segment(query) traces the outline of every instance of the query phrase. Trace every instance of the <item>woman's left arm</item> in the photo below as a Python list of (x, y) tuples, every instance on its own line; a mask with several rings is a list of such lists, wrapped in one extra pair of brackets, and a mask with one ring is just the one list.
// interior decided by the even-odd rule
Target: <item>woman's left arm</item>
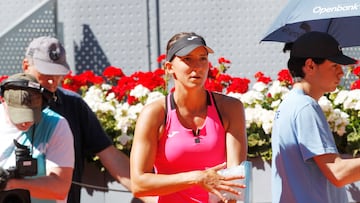
[[(246, 127), (245, 112), (244, 107), (241, 101), (235, 98), (224, 96), (217, 99), (218, 109), (220, 110), (226, 134), (226, 145), (227, 163), (227, 167), (236, 166), (247, 159), (247, 148), (248, 150), (247, 141)], [(229, 200), (228, 203), (236, 203), (236, 200)]]
[(241, 101), (235, 98), (229, 97), (225, 97), (222, 103), (223, 110), (222, 113), (224, 125), (226, 133), (226, 143), (227, 163), (227, 167), (235, 166), (239, 164), (247, 159), (247, 148), (248, 150), (247, 141), (246, 127), (245, 112), (244, 107)]

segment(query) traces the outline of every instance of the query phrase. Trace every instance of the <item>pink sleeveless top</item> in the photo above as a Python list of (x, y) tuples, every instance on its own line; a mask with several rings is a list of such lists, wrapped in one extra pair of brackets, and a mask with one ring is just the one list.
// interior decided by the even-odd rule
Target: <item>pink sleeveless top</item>
[[(193, 133), (192, 129), (188, 129), (183, 126), (178, 119), (174, 101), (173, 94), (169, 94), (166, 99), (167, 107), (166, 128), (158, 143), (158, 148), (155, 163), (154, 165), (156, 174), (171, 174), (196, 170), (202, 170), (217, 165), (226, 161), (226, 155), (225, 132), (223, 125), (214, 101), (213, 96), (210, 92), (207, 92), (207, 101), (208, 105), (207, 112), (207, 116), (203, 125), (198, 131)], [(195, 185), (194, 187), (171, 194), (162, 196), (160, 196), (158, 201), (159, 203), (180, 202), (208, 202), (209, 195), (207, 191)]]

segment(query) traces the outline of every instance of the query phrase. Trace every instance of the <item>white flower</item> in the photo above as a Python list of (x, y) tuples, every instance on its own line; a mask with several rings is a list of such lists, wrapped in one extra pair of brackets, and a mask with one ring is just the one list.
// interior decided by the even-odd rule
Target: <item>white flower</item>
[(239, 93), (231, 92), (227, 94), (228, 96), (233, 97), (237, 99), (241, 100), (241, 98), (243, 94)]
[(117, 101), (115, 97), (115, 95), (112, 91), (111, 93), (109, 93), (105, 99), (107, 101), (111, 101), (116, 100)]
[(158, 99), (162, 99), (166, 96), (162, 93), (157, 91), (153, 91), (155, 92), (150, 92), (148, 95), (147, 99), (145, 103), (145, 105), (150, 103)]
[(276, 109), (277, 109), (280, 104), (282, 100), (278, 99), (279, 100), (274, 100), (271, 104), (271, 108)]
[(246, 127), (249, 128), (252, 123), (254, 123), (258, 126), (260, 127), (260, 125), (266, 134), (270, 134), (272, 129), (272, 125), (275, 112), (271, 110), (268, 110), (263, 108), (259, 105), (255, 105), (255, 107), (251, 107), (245, 108), (246, 122)]
[(319, 99), (319, 101), (318, 102), (322, 109), (326, 117), (330, 127), (332, 131), (336, 133), (340, 136), (344, 135), (346, 127), (349, 123), (348, 119), (349, 115), (339, 109), (338, 108), (334, 109), (331, 102), (327, 97), (323, 96)]
[(105, 91), (107, 91), (111, 89), (112, 87), (110, 84), (104, 83), (101, 85), (101, 89)]
[(344, 100), (343, 104), (343, 108), (346, 109), (360, 110), (360, 89), (357, 89), (349, 91), (345, 99)]
[(143, 108), (145, 106), (141, 103), (137, 103), (136, 105), (132, 105), (130, 106), (128, 111), (128, 115), (130, 119), (137, 120), (138, 116)]
[(332, 108), (332, 104), (330, 100), (328, 100), (328, 98), (324, 96), (321, 96), (319, 100), (318, 101), (318, 102), (321, 107), (323, 111), (327, 112), (332, 111), (333, 107)]
[(261, 92), (267, 89), (268, 86), (266, 86), (268, 85), (262, 82), (257, 82), (253, 85), (253, 89), (256, 91)]
[(249, 105), (258, 103), (263, 100), (264, 100), (265, 96), (260, 92), (252, 90), (249, 90), (249, 91), (243, 94), (242, 95), (240, 99), (244, 104), (249, 104)]
[(115, 113), (115, 108), (112, 102), (102, 102), (104, 103), (100, 103), (97, 107), (97, 111), (106, 112), (110, 112)]
[(262, 121), (262, 127), (265, 133), (267, 134), (271, 134), (273, 122), (274, 117), (275, 113), (275, 111), (263, 109), (262, 113), (261, 111), (262, 117), (261, 115)]
[(349, 124), (349, 120), (348, 119), (349, 115), (339, 109), (334, 109), (328, 117), (328, 121), (331, 128), (333, 132), (335, 132), (340, 136), (344, 135), (345, 131), (345, 127)]
[(116, 110), (115, 113), (114, 118), (116, 122), (116, 128), (121, 130), (123, 133), (127, 133), (127, 131), (132, 124), (132, 121), (128, 115), (129, 109), (129, 105), (126, 101), (125, 103), (121, 103), (116, 106)]
[(268, 93), (266, 94), (270, 94), (273, 98), (274, 97), (277, 95), (281, 95), (281, 97), (279, 98), (283, 99), (290, 90), (288, 88), (281, 85), (280, 81), (276, 80), (277, 81), (273, 81), (273, 82), (269, 88)]
[(147, 88), (140, 84), (136, 86), (135, 87), (135, 88), (130, 91), (130, 96), (135, 96), (133, 97), (139, 98), (146, 97), (150, 92), (151, 91)]
[(349, 92), (348, 90), (340, 90), (342, 91), (338, 91), (337, 94), (336, 98), (334, 100), (334, 104), (337, 105), (344, 103), (345, 99), (346, 99)]
[(122, 135), (117, 138), (119, 142), (123, 145), (125, 145), (130, 141), (132, 140), (132, 137), (128, 135), (123, 133)]
[(101, 107), (99, 106), (103, 105), (104, 101), (104, 99), (105, 95), (103, 90), (98, 86), (91, 86), (85, 94), (85, 95), (83, 98), (84, 100), (94, 112), (97, 112)]
[(84, 100), (94, 112), (111, 112), (113, 115), (115, 112), (115, 107), (118, 102), (115, 97), (114, 93), (110, 93), (109, 95), (106, 95), (107, 90), (111, 88), (110, 87), (109, 85), (104, 84), (100, 86), (91, 86), (85, 94), (83, 98)]
[(249, 108), (245, 108), (246, 122), (246, 128), (249, 128), (251, 124), (251, 123), (255, 123), (257, 124), (258, 122), (256, 109), (255, 108), (247, 107)]

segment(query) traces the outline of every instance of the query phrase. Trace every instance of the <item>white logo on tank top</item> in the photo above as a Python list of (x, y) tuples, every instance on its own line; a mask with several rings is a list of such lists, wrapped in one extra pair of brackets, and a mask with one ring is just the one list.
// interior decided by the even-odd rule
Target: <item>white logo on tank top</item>
[(174, 136), (180, 132), (178, 131), (173, 131), (168, 133), (168, 137), (170, 138)]

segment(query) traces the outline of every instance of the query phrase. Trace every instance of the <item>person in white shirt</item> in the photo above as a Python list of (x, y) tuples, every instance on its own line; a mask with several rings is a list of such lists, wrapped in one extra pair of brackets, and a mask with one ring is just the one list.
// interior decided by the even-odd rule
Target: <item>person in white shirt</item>
[[(20, 73), (11, 76), (1, 83), (0, 112), (0, 167), (5, 171), (9, 172), (7, 178), (2, 177), (2, 183), (0, 189), (4, 192), (16, 189), (21, 189), (28, 190), (31, 195), (31, 203), (50, 202), (63, 203), (67, 202), (67, 196), (71, 183), (74, 164), (74, 155), (73, 136), (67, 120), (63, 117), (46, 107), (48, 100), (51, 99), (51, 93), (42, 87), (33, 76), (24, 73)], [(15, 151), (18, 147), (15, 142), (28, 147), (31, 157), (36, 160), (35, 165), (36, 173), (29, 176), (27, 173), (23, 174), (12, 173), (12, 168), (21, 169), (16, 162), (16, 158)]]

